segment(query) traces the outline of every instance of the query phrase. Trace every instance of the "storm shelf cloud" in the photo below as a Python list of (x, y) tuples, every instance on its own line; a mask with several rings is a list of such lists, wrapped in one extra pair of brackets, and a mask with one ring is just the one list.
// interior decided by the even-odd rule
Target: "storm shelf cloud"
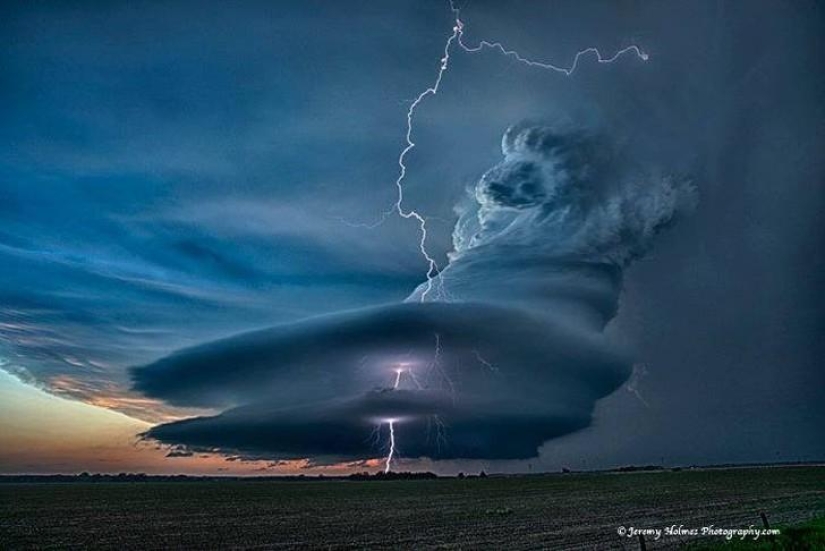
[(688, 181), (645, 175), (614, 151), (605, 136), (543, 124), (521, 123), (507, 130), (502, 141), (503, 159), (483, 175), (459, 206), (449, 262), (431, 282), (423, 282), (404, 302), (325, 315), (201, 344), (131, 370), (135, 389), (172, 405), (220, 409), (222, 413), (157, 425), (145, 436), (173, 446), (220, 450), (273, 459), (309, 458), (315, 461), (360, 459), (384, 454), (389, 420), (393, 422), (399, 454), (406, 457), (512, 459), (533, 458), (542, 442), (588, 427), (596, 401), (618, 389), (631, 374), (631, 355), (602, 334), (607, 323), (616, 315), (624, 267), (647, 251), (658, 233), (695, 205), (696, 191)]

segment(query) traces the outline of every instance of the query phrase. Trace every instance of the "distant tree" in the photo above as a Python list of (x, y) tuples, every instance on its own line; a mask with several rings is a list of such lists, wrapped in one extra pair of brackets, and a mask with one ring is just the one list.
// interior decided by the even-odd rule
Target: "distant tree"
[(481, 470), (479, 474), (479, 477), (482, 478), (486, 478), (487, 476), (486, 472), (483, 470)]
[(457, 476), (458, 479), (464, 479), (465, 477), (465, 476), (463, 472), (459, 472)]

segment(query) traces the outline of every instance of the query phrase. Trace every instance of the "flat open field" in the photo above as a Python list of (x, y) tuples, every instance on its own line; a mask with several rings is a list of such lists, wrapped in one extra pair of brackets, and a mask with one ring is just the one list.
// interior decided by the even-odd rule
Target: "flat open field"
[[(0, 549), (52, 548), (56, 549), (87, 548), (195, 549), (232, 548), (465, 548), (639, 549), (637, 540), (618, 537), (617, 527), (662, 527), (674, 524), (692, 528), (710, 525), (734, 529), (760, 524), (758, 512), (764, 509), (773, 525), (795, 523), (825, 514), (825, 467), (779, 467), (613, 474), (580, 474), (506, 478), (379, 481), (266, 481), (25, 484), (0, 484)], [(672, 548), (687, 540), (673, 537), (648, 542), (648, 549)]]

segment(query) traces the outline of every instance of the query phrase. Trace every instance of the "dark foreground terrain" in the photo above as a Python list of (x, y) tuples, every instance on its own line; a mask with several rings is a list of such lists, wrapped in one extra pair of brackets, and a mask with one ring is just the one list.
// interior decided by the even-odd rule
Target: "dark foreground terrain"
[[(619, 538), (618, 527), (657, 528), (673, 525), (695, 528), (711, 525), (727, 528), (761, 527), (758, 511), (765, 511), (773, 526), (799, 523), (825, 514), (825, 467), (778, 467), (658, 472), (579, 474), (502, 478), (377, 481), (233, 481), (58, 483), (0, 483), (0, 549), (139, 548), (143, 549), (280, 548), (466, 548), (639, 549), (638, 539)], [(673, 548), (690, 538), (664, 536), (658, 541), (647, 538), (648, 549)]]

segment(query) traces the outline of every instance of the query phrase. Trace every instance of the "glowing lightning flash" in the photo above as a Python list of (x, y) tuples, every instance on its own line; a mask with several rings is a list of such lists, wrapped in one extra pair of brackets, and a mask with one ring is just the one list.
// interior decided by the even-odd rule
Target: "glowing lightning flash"
[(389, 473), (391, 466), (392, 461), (395, 451), (395, 443), (394, 424), (394, 420), (390, 419), (388, 423), (389, 424), (390, 440), (390, 446), (388, 454), (386, 460), (385, 464), (384, 473)]
[[(385, 461), (384, 473), (389, 473), (395, 452), (395, 438), (394, 427), (395, 419), (389, 419), (387, 422), (389, 426), (389, 432), (390, 436), (389, 443), (389, 451)], [(405, 372), (405, 368), (395, 368), (396, 376), (393, 387), (393, 390), (398, 389), (401, 379), (401, 375)]]
[[(395, 374), (392, 390), (398, 390), (401, 384), (402, 375), (406, 374), (409, 379), (418, 390), (423, 390), (425, 386), (421, 382), (407, 362), (397, 363), (394, 370)], [(377, 433), (385, 421), (389, 428), (389, 450), (384, 462), (384, 473), (389, 473), (396, 450), (396, 444), (394, 426), (397, 419), (389, 418), (378, 424), (373, 434), (377, 439)], [(435, 332), (435, 348), (433, 358), (424, 374), (426, 385), (430, 377), (430, 372), (434, 369), (438, 369), (443, 377), (448, 383), (454, 397), (454, 391), (452, 382), (445, 371), (441, 367), (439, 361), (441, 352), (440, 335)], [(439, 446), (445, 442), (445, 427), (438, 415), (434, 414), (430, 418), (435, 423), (437, 431), (437, 441)]]

